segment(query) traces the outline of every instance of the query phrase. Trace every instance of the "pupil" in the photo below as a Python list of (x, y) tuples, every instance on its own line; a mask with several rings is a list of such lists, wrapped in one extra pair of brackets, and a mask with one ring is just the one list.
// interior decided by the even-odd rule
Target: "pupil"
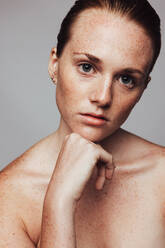
[(89, 64), (83, 64), (83, 70), (87, 72), (89, 72), (91, 69), (91, 65)]
[(127, 84), (131, 81), (129, 77), (127, 76), (122, 76), (122, 79), (123, 83)]

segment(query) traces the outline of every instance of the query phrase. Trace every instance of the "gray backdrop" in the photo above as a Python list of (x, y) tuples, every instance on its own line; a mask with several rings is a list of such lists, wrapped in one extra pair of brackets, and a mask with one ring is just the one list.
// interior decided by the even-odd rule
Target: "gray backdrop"
[[(50, 49), (56, 44), (56, 36), (58, 32), (60, 24), (64, 16), (74, 1), (72, 0), (50, 0), (46, 1), (42, 0), (0, 0), (0, 46), (1, 50), (0, 59), (0, 119), (0, 168), (2, 168), (7, 164), (26, 150), (33, 144), (56, 129), (59, 123), (59, 114), (55, 102), (55, 89), (48, 76), (47, 67)], [(164, 36), (165, 0), (149, 0), (160, 15), (162, 21), (163, 43), (161, 54), (152, 74), (152, 80), (140, 101), (123, 127), (124, 128), (153, 142), (158, 144), (165, 145), (165, 85), (163, 74), (165, 55)]]

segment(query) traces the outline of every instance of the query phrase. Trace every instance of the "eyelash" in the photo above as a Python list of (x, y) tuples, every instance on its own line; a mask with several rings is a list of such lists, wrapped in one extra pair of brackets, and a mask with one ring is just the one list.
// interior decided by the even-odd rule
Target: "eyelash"
[[(124, 73), (116, 76), (116, 80), (120, 81), (119, 79), (122, 77), (126, 77), (130, 79), (132, 83), (130, 84), (131, 83), (126, 84), (119, 82), (121, 84), (128, 89), (133, 89), (136, 85), (137, 84), (136, 80), (137, 82), (136, 78), (135, 78), (128, 74)], [(87, 65), (91, 66), (91, 69), (93, 69), (94, 72), (96, 72), (97, 68), (95, 66), (88, 62), (84, 62), (78, 65), (79, 69), (80, 68), (85, 65)], [(90, 74), (91, 70), (89, 72), (90, 73), (86, 72), (85, 72), (82, 70), (79, 71), (84, 75), (88, 75), (90, 76), (91, 72)]]

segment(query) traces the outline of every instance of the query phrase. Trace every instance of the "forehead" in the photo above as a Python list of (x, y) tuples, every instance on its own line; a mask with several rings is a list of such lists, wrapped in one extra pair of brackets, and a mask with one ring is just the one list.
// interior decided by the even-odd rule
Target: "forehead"
[(77, 19), (71, 30), (71, 38), (68, 43), (70, 51), (75, 51), (82, 52), (91, 53), (103, 59), (113, 56), (118, 61), (119, 57), (124, 60), (123, 63), (125, 63), (125, 59), (127, 56), (127, 64), (130, 60), (130, 64), (136, 57), (136, 63), (138, 63), (138, 59), (141, 65), (145, 66), (151, 62), (153, 54), (152, 40), (148, 36), (143, 28), (134, 22), (125, 17), (123, 17), (118, 14), (109, 13), (108, 11), (99, 9), (89, 9), (82, 12)]

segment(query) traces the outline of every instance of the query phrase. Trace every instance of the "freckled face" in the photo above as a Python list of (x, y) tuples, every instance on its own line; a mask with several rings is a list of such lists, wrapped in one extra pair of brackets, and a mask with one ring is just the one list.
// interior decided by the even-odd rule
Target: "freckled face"
[[(120, 127), (126, 119), (134, 106), (140, 98), (144, 90), (148, 75), (149, 68), (152, 60), (153, 52), (151, 39), (147, 36), (144, 30), (135, 23), (127, 19), (116, 14), (114, 15), (102, 10), (91, 9), (83, 11), (72, 28), (71, 37), (64, 49), (62, 55), (58, 60), (57, 84), (56, 93), (57, 104), (61, 115), (61, 120), (60, 124), (64, 132), (75, 132), (94, 142), (102, 140), (110, 135)], [(102, 114), (107, 120), (103, 123), (97, 126), (92, 120), (92, 123), (83, 116), (84, 113), (91, 113)]]

